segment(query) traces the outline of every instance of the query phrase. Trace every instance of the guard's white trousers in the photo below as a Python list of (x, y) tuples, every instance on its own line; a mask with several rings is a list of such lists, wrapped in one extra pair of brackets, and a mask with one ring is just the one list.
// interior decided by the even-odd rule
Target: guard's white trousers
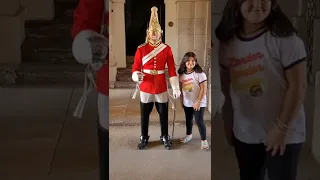
[(148, 103), (153, 102), (164, 103), (168, 102), (168, 93), (167, 91), (159, 94), (151, 94), (140, 91), (140, 99), (142, 103)]
[(109, 130), (109, 97), (101, 93), (98, 93), (98, 102), (97, 100), (98, 106), (99, 123), (100, 127), (105, 128), (103, 129)]

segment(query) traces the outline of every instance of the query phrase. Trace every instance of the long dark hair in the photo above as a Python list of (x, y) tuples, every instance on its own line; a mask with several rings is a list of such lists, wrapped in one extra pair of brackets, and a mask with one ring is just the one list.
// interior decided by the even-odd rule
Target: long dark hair
[[(223, 41), (228, 41), (232, 39), (242, 26), (243, 18), (241, 13), (240, 8), (242, 4), (245, 0), (228, 0), (228, 1), (224, 9), (222, 18), (215, 31), (216, 36), (218, 40)], [(270, 0), (272, 4), (271, 7), (270, 13), (265, 20), (266, 27), (270, 31), (273, 36), (278, 37), (287, 37), (297, 33), (297, 32), (293, 25), (289, 19), (282, 11), (280, 7), (277, 3), (277, 0)]]
[(198, 63), (197, 57), (196, 57), (195, 53), (191, 52), (187, 52), (184, 56), (181, 62), (180, 67), (178, 70), (178, 74), (180, 75), (185, 73), (187, 69), (186, 66), (186, 62), (190, 59), (188, 58), (193, 57), (195, 61), (196, 64), (195, 65), (193, 69), (196, 73), (202, 73), (203, 71), (201, 67)]

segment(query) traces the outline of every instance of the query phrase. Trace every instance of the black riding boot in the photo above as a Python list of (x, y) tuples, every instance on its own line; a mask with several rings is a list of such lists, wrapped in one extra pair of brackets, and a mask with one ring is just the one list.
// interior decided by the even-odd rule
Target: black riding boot
[(99, 155), (100, 173), (100, 180), (104, 180), (109, 178), (109, 131), (106, 129), (105, 129), (99, 125), (98, 126), (98, 135), (99, 151)]
[(166, 149), (170, 150), (172, 147), (172, 143), (171, 139), (169, 135), (165, 135), (161, 137), (160, 136), (161, 141), (164, 145)]
[(163, 144), (164, 144), (167, 149), (171, 149), (172, 145), (172, 144), (168, 131), (168, 102), (166, 103), (160, 103), (156, 102), (156, 108), (158, 112), (160, 120), (161, 128), (161, 134), (160, 139)]
[(150, 112), (151, 113), (153, 108), (154, 102), (146, 103), (144, 103), (140, 102), (141, 114), (141, 130), (140, 143), (138, 145), (138, 149), (142, 150), (142, 148), (143, 150), (148, 143), (149, 137), (148, 133), (149, 121)]

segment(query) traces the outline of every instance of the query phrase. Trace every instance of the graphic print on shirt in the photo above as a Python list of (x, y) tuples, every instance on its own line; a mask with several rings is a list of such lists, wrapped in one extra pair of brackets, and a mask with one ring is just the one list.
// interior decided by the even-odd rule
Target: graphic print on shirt
[(247, 56), (243, 57), (233, 57), (228, 59), (231, 63), (231, 73), (230, 71), (232, 87), (235, 93), (239, 93), (242, 92), (247, 93), (254, 97), (258, 97), (262, 95), (263, 93), (263, 86), (264, 82), (263, 75), (264, 67), (262, 63), (265, 56), (264, 54), (260, 52), (255, 52), (257, 53), (249, 53)]
[(182, 87), (183, 91), (190, 92), (194, 91), (193, 90), (193, 79), (191, 78), (189, 78), (185, 80), (182, 80)]

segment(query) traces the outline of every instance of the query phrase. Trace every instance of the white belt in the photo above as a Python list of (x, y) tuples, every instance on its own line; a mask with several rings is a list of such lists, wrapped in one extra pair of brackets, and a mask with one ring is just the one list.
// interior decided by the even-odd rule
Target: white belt
[(153, 70), (143, 69), (143, 72), (149, 74), (153, 75), (164, 74), (164, 70)]

